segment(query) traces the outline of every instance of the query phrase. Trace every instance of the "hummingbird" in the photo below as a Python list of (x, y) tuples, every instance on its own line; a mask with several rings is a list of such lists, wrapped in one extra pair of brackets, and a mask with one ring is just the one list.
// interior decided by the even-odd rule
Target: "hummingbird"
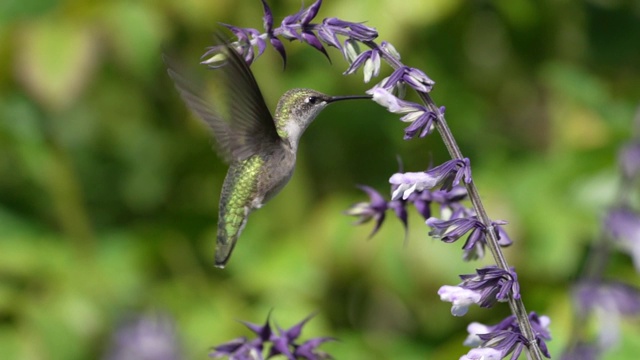
[(168, 72), (186, 106), (210, 128), (219, 155), (230, 165), (223, 183), (220, 197), (215, 256), (215, 267), (224, 268), (228, 261), (251, 212), (259, 208), (281, 191), (291, 178), (296, 164), (296, 155), (301, 135), (315, 118), (327, 105), (339, 101), (353, 99), (371, 99), (370, 95), (330, 96), (314, 90), (298, 88), (287, 91), (279, 98), (274, 117), (269, 111), (256, 80), (247, 63), (232, 45), (219, 36), (220, 48), (226, 62), (215, 72), (221, 72), (223, 89), (226, 93), (226, 107), (229, 116), (222, 116), (220, 103), (210, 104), (192, 90), (187, 81), (169, 65)]

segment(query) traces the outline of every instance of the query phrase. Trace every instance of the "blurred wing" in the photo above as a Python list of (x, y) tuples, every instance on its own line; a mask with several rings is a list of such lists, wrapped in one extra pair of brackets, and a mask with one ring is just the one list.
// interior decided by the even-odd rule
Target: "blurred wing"
[(228, 161), (238, 161), (243, 160), (260, 151), (262, 147), (266, 144), (280, 141), (273, 119), (265, 103), (256, 81), (249, 67), (244, 60), (219, 34), (217, 38), (227, 59), (225, 65), (213, 71), (222, 73), (225, 89), (228, 95), (230, 114), (231, 119), (223, 119), (215, 110), (192, 91), (185, 80), (170, 67), (168, 71), (187, 106), (194, 112), (211, 128), (221, 156)]
[(164, 60), (168, 67), (168, 74), (174, 82), (177, 89), (181, 97), (189, 109), (193, 112), (209, 126), (213, 134), (216, 149), (219, 155), (228, 163), (233, 159), (231, 148), (231, 129), (229, 124), (208, 104), (203, 100), (191, 86), (188, 81), (175, 70), (175, 65), (164, 55)]

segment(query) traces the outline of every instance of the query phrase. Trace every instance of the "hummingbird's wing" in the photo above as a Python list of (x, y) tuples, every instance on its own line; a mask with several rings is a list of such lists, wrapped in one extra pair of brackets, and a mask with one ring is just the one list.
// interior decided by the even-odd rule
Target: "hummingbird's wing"
[(228, 107), (230, 114), (229, 119), (225, 119), (211, 105), (206, 102), (192, 90), (185, 79), (169, 66), (168, 73), (174, 81), (181, 96), (189, 108), (201, 118), (211, 129), (216, 142), (219, 153), (227, 162), (244, 160), (259, 152), (264, 145), (282, 141), (277, 133), (274, 121), (268, 109), (255, 79), (249, 67), (244, 60), (221, 35), (216, 35), (221, 50), (226, 56), (226, 64), (213, 72), (220, 72), (227, 94)]

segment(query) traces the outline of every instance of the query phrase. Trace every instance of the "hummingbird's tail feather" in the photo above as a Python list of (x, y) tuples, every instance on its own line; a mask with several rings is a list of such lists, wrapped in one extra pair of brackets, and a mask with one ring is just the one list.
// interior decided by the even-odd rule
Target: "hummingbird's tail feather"
[(221, 269), (225, 267), (231, 255), (237, 241), (237, 236), (235, 236), (230, 239), (218, 237), (217, 239), (215, 257), (215, 267), (219, 268)]

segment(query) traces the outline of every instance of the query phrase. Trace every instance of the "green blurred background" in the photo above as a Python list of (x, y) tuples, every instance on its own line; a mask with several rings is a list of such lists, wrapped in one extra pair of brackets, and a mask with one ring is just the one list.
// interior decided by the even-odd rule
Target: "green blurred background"
[[(458, 276), (491, 262), (462, 263), (459, 242), (450, 246), (429, 238), (423, 220), (412, 211), (408, 243), (404, 246), (402, 225), (390, 215), (379, 234), (367, 241), (372, 225), (357, 227), (340, 212), (366, 197), (354, 185), (369, 184), (388, 195), (388, 177), (397, 170), (396, 156), (402, 157), (406, 171), (419, 171), (448, 159), (439, 137), (402, 141), (404, 124), (372, 102), (342, 103), (326, 109), (302, 138), (296, 174), (287, 188), (266, 207), (253, 214), (226, 270), (212, 268), (219, 192), (227, 168), (214, 154), (207, 131), (184, 107), (167, 76), (161, 58), (162, 51), (180, 55), (193, 71), (218, 22), (261, 28), (262, 9), (259, 0), (149, 0), (145, 1), (5, 0), (0, 3), (0, 349), (1, 359), (94, 359), (102, 357), (118, 324), (133, 314), (167, 313), (174, 319), (185, 359), (205, 359), (209, 347), (248, 332), (236, 319), (262, 323), (271, 309), (279, 325), (289, 327), (316, 310), (318, 314), (306, 327), (302, 337), (331, 335), (342, 341), (321, 346), (339, 359), (456, 359), (468, 350), (461, 345), (468, 322), (496, 323), (509, 313), (506, 304), (491, 310), (472, 309), (464, 318), (451, 317), (449, 304), (438, 301), (438, 286), (458, 283)], [(366, 21), (397, 48), (406, 64), (425, 70), (437, 83), (432, 97), (447, 108), (447, 118), (464, 154), (472, 160), (474, 177), (491, 217), (510, 221), (507, 229), (516, 243), (505, 251), (510, 263), (517, 268), (527, 309), (551, 316), (553, 341), (548, 344), (556, 358), (567, 340), (572, 312), (567, 286), (577, 277), (587, 244), (598, 234), (600, 216), (611, 201), (617, 185), (616, 154), (620, 145), (631, 137), (632, 122), (640, 93), (640, 1), (502, 0), (498, 1), (410, 0), (341, 1), (326, 0), (317, 18), (336, 17), (351, 21)], [(347, 65), (335, 49), (329, 49), (333, 64), (308, 46), (286, 42), (290, 63), (284, 72), (279, 56), (270, 48), (252, 67), (272, 110), (280, 94), (292, 87), (309, 87), (331, 94), (360, 94), (373, 85), (363, 84), (361, 75), (341, 76)], [(621, 345), (608, 356), (612, 359), (632, 359), (640, 351), (638, 326), (625, 325)], [(639, 284), (629, 258), (619, 255), (609, 269), (610, 275)], [(300, 0), (271, 0), (276, 22), (299, 9)], [(391, 71), (383, 65), (382, 77)]]

